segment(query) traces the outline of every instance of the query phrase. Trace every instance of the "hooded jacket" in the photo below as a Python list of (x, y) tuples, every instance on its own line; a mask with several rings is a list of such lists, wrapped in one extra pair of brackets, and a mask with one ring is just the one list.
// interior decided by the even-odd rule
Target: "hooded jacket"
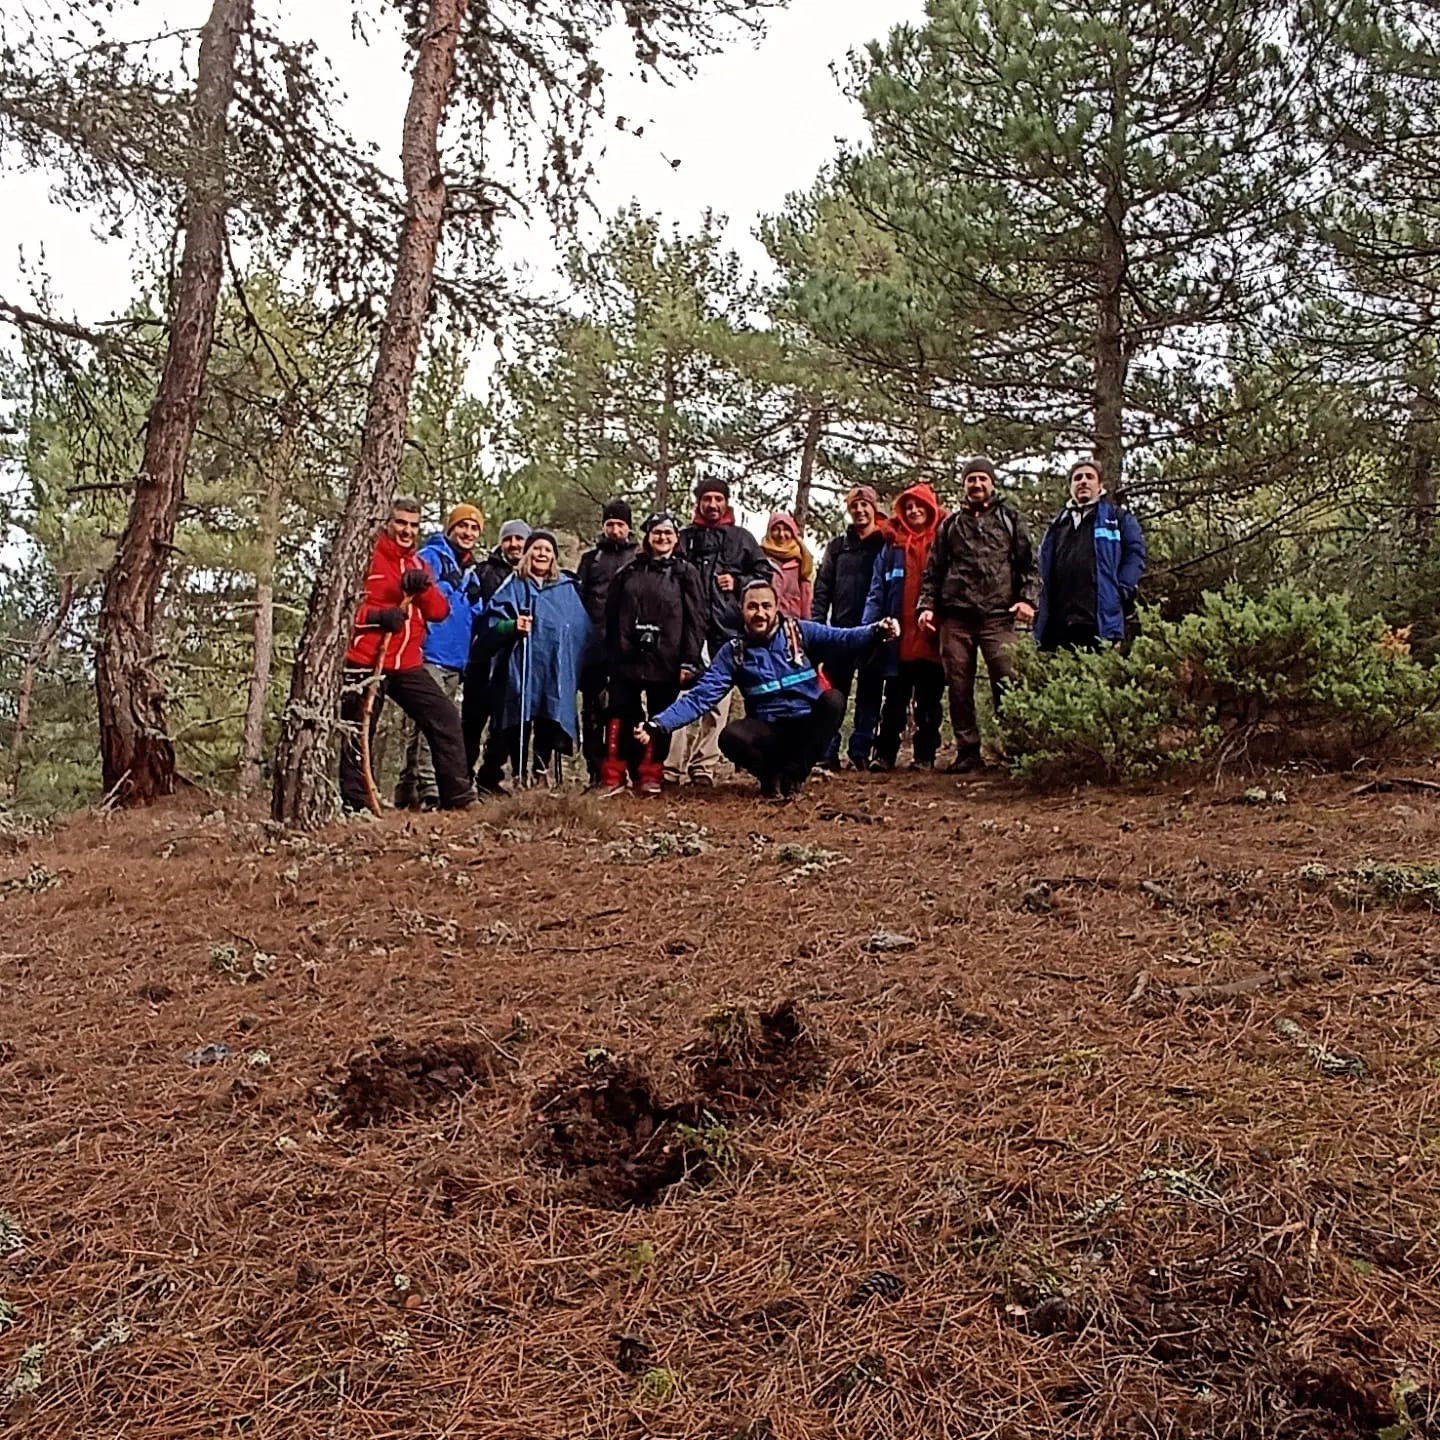
[[(497, 638), (496, 675), (501, 688), (492, 723), (501, 733), (537, 719), (553, 720), (575, 741), (578, 733), (577, 697), (580, 661), (592, 628), (573, 577), (564, 572), (543, 586), (514, 574), (496, 591), (485, 612), (486, 627)], [(533, 615), (533, 629), (527, 638), (514, 634), (514, 622), (521, 613)]]
[[(348, 665), (372, 670), (383, 649), (385, 672), (409, 670), (421, 666), (428, 625), (445, 621), (450, 607), (438, 585), (432, 585), (411, 600), (408, 606), (403, 606), (402, 576), (408, 571), (429, 570), (416, 550), (402, 549), (386, 531), (381, 533), (373, 552), (346, 660)], [(374, 619), (377, 611), (406, 608), (405, 628), (393, 635), (380, 631)]]
[(678, 553), (662, 560), (643, 551), (617, 574), (609, 590), (605, 620), (605, 651), (610, 673), (640, 684), (679, 684), (681, 667), (700, 672), (708, 619), (698, 571)]
[(927, 562), (916, 608), (935, 611), (936, 616), (978, 620), (1008, 615), (1013, 605), (1022, 601), (1033, 606), (1038, 599), (1039, 577), (1032, 544), (1022, 516), (996, 497), (980, 512), (963, 506), (951, 513), (939, 528)]
[(464, 563), (446, 535), (438, 532), (421, 547), (419, 555), (436, 578), (436, 586), (449, 604), (449, 614), (445, 620), (429, 625), (422, 652), (424, 662), (453, 671), (463, 671), (468, 662), (474, 624), (483, 611), (486, 598), (482, 589), (473, 555)]
[[(922, 662), (940, 664), (937, 635), (921, 629), (918, 623), (918, 601), (928, 557), (945, 515), (931, 487), (922, 482), (903, 491), (896, 501), (892, 518), (883, 524), (888, 543), (876, 558), (863, 617), (864, 623), (871, 624), (883, 618), (894, 618), (901, 624), (900, 640), (888, 643), (887, 674), (895, 674), (899, 663)], [(902, 518), (901, 507), (906, 500), (917, 500), (931, 516), (931, 522), (921, 531), (912, 531)]]
[(851, 524), (842, 534), (830, 540), (824, 551), (815, 581), (811, 612), (811, 618), (817, 622), (846, 627), (862, 624), (876, 559), (887, 546), (886, 534), (878, 525), (863, 539)]
[[(745, 584), (751, 580), (772, 580), (772, 568), (761, 552), (756, 538), (735, 523), (733, 510), (728, 505), (720, 524), (713, 526), (700, 523), (698, 518), (680, 531), (680, 551), (698, 570), (708, 612), (707, 641), (713, 653), (743, 629), (740, 599)], [(717, 579), (726, 573), (736, 579), (735, 588), (727, 593), (718, 588)]]
[[(1126, 610), (1131, 605), (1146, 566), (1146, 549), (1143, 533), (1136, 517), (1102, 497), (1095, 508), (1094, 555), (1097, 635), (1101, 640), (1116, 641), (1124, 639)], [(1040, 593), (1035, 622), (1035, 635), (1043, 640), (1054, 598), (1050, 589), (1056, 526), (1073, 524), (1068, 507), (1055, 516), (1042, 541), (1039, 558)]]
[(860, 660), (879, 640), (871, 627), (845, 629), (782, 619), (771, 636), (754, 641), (747, 635), (731, 639), (720, 648), (713, 662), (694, 686), (649, 723), (668, 734), (689, 725), (716, 708), (734, 687), (740, 689), (748, 716), (770, 722), (808, 716), (826, 688), (816, 669), (816, 663), (853, 657)]

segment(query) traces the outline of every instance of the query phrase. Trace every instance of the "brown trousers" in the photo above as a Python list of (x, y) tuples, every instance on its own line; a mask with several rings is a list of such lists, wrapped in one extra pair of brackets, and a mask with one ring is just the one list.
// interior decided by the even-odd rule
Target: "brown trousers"
[(961, 620), (943, 616), (939, 622), (939, 645), (949, 690), (951, 718), (958, 749), (962, 751), (979, 749), (980, 738), (974, 698), (978, 657), (983, 655), (990, 682), (993, 703), (998, 713), (1005, 684), (1014, 678), (1012, 651), (1016, 636), (1011, 616)]

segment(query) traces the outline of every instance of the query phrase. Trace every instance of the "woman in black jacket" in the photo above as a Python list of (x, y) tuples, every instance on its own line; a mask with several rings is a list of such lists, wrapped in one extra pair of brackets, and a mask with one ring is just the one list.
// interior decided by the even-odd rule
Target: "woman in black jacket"
[(601, 792), (614, 795), (625, 789), (627, 770), (640, 794), (660, 794), (669, 736), (660, 738), (641, 748), (632, 735), (637, 723), (669, 706), (699, 673), (708, 620), (705, 597), (698, 569), (677, 553), (679, 538), (675, 517), (662, 512), (646, 521), (640, 554), (613, 578), (606, 604), (606, 654), (610, 678), (604, 755), (600, 770)]

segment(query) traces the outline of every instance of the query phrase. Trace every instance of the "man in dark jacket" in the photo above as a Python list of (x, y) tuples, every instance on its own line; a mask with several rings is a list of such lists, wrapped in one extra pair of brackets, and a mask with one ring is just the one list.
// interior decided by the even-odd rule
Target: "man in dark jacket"
[[(462, 698), (462, 724), (468, 768), (473, 773), (480, 757), (483, 733), (493, 709), (495, 647), (485, 625), (477, 623), (473, 628), (471, 648), (464, 679)], [(524, 552), (525, 543), (531, 533), (529, 525), (519, 518), (504, 521), (496, 548), (475, 566), (475, 577), (482, 593), (477, 613), (481, 613), (499, 588), (512, 574)]]
[(1035, 624), (1036, 639), (1040, 649), (1098, 649), (1103, 644), (1121, 642), (1147, 558), (1142, 530), (1134, 516), (1106, 499), (1099, 468), (1093, 461), (1083, 460), (1072, 466), (1069, 477), (1071, 499), (1049, 527), (1041, 543), (1039, 561), (1041, 589)]
[(1022, 518), (995, 496), (996, 472), (993, 462), (983, 455), (967, 461), (962, 474), (965, 501), (941, 524), (927, 562), (916, 608), (922, 628), (938, 628), (941, 657), (950, 691), (951, 717), (957, 743), (957, 756), (948, 768), (952, 774), (973, 771), (983, 765), (974, 699), (978, 655), (983, 655), (997, 712), (1005, 685), (1013, 676), (1014, 624), (1033, 622), (1038, 591), (1038, 576), (1031, 542)]
[[(852, 523), (826, 546), (815, 581), (811, 618), (818, 623), (847, 629), (862, 623), (876, 558), (887, 542), (879, 523), (880, 498), (874, 488), (863, 484), (852, 489), (845, 501)], [(846, 752), (856, 770), (868, 769), (882, 702), (886, 663), (883, 650), (859, 663), (843, 658), (825, 663), (825, 675), (837, 691), (849, 698), (853, 686), (855, 694), (854, 721)], [(839, 769), (840, 737), (838, 730), (820, 767), (831, 770)]]
[[(727, 482), (719, 478), (704, 478), (695, 486), (696, 508), (691, 524), (681, 531), (681, 553), (697, 568), (707, 606), (707, 646), (711, 661), (743, 629), (740, 595), (748, 581), (771, 579), (772, 571), (754, 536), (736, 524)], [(705, 715), (683, 758), (691, 785), (712, 785), (720, 755), (718, 736), (727, 715)]]
[(600, 780), (605, 795), (624, 792), (627, 771), (640, 794), (661, 794), (664, 764), (669, 748), (668, 734), (637, 746), (632, 731), (646, 715), (664, 711), (701, 671), (707, 616), (697, 570), (678, 553), (679, 537), (675, 517), (663, 512), (646, 520), (642, 552), (616, 576), (608, 595), (605, 629), (609, 705)]
[(632, 508), (622, 499), (611, 499), (602, 509), (602, 530), (595, 546), (581, 555), (575, 575), (581, 598), (592, 623), (591, 641), (582, 660), (580, 680), (582, 705), (582, 748), (591, 787), (600, 783), (600, 765), (606, 749), (606, 666), (605, 635), (606, 602), (615, 576), (634, 559), (638, 547), (631, 534)]
[[(393, 699), (422, 732), (433, 757), (439, 802), (446, 809), (465, 808), (474, 798), (466, 768), (460, 720), (453, 703), (421, 662), (428, 626), (445, 621), (450, 609), (431, 572), (415, 553), (421, 514), (418, 500), (397, 497), (371, 559), (350, 645), (346, 653), (341, 718), (357, 729), (368, 686), (378, 686), (368, 716), (372, 735), (386, 698)], [(356, 737), (353, 733), (346, 737), (340, 756), (340, 789), (343, 807), (349, 813), (368, 809), (366, 778)]]
[(680, 699), (634, 731), (637, 741), (657, 741), (717, 710), (737, 688), (745, 701), (745, 717), (726, 726), (719, 734), (719, 748), (736, 767), (756, 775), (766, 798), (790, 798), (798, 793), (812, 768), (824, 754), (844, 715), (844, 696), (823, 683), (815, 663), (849, 656), (857, 659), (900, 631), (896, 621), (886, 618), (869, 627), (841, 629), (781, 617), (772, 583), (752, 580), (742, 593), (743, 634), (723, 644), (705, 673)]

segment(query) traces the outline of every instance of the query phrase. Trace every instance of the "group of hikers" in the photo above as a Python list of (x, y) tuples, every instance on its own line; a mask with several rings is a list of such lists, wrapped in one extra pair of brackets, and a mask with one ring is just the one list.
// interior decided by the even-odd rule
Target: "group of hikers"
[[(485, 518), (473, 504), (455, 505), (440, 533), (420, 544), (420, 505), (397, 498), (374, 551), (347, 658), (340, 784), (343, 807), (359, 812), (373, 795), (357, 735), (362, 715), (372, 728), (389, 698), (408, 719), (404, 768), (393, 800), (397, 808), (462, 809), (479, 793), (504, 793), (506, 774), (521, 785), (554, 783), (563, 757), (582, 751), (591, 786), (606, 794), (660, 794), (666, 783), (713, 786), (721, 756), (758, 779), (765, 797), (792, 798), (815, 768), (839, 770), (844, 716), (855, 699), (844, 759), (857, 770), (890, 771), (913, 721), (911, 769), (937, 764), (946, 689), (957, 750), (946, 770), (962, 775), (983, 766), (975, 697), (978, 659), (983, 656), (997, 710), (1013, 674), (1017, 626), (1031, 626), (1041, 649), (1094, 648), (1122, 640), (1145, 564), (1145, 542), (1136, 518), (1107, 498), (1098, 465), (1082, 459), (1069, 470), (1069, 498), (1035, 548), (1022, 516), (996, 495), (996, 465), (980, 455), (961, 468), (962, 503), (948, 514), (927, 483), (900, 492), (888, 517), (874, 488), (858, 484), (845, 498), (850, 522), (815, 562), (792, 515), (772, 512), (763, 541), (737, 524), (724, 478), (701, 479), (689, 525), (663, 510), (645, 520), (637, 540), (630, 505), (618, 498), (604, 505), (600, 535), (572, 573), (562, 568), (556, 535), (518, 519), (504, 521), (494, 550), (481, 550)], [(730, 714), (738, 691), (744, 711)]]

